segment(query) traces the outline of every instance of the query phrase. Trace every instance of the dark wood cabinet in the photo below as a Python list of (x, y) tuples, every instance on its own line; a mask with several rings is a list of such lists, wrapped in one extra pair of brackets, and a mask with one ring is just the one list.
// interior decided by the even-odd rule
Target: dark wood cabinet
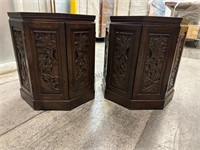
[(95, 29), (94, 16), (84, 15), (75, 15), (51, 13), (18, 13), (10, 12), (8, 14), (10, 18), (9, 20), (11, 32), (14, 48), (18, 69), (21, 86), (21, 96), (30, 106), (37, 110), (40, 109), (69, 110), (94, 98), (94, 71), (95, 37)]
[(104, 79), (103, 78), (105, 93), (105, 98), (131, 109), (161, 109), (172, 99), (174, 92), (174, 85), (180, 61), (186, 34), (188, 20), (180, 18), (157, 17), (143, 16), (144, 17), (136, 16), (123, 17), (119, 16), (112, 16), (107, 39), (105, 54)]

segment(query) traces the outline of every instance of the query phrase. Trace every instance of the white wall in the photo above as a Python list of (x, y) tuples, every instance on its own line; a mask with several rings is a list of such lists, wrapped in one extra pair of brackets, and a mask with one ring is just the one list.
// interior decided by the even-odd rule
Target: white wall
[(1, 17), (0, 26), (0, 73), (5, 70), (7, 71), (8, 70), (15, 68), (15, 63), (12, 63), (9, 67), (8, 63), (13, 62), (15, 60), (14, 55), (13, 48), (11, 40), (10, 31), (9, 27), (8, 20), (7, 12), (10, 11), (14, 11), (14, 6), (11, 0), (0, 0), (0, 19)]
[(56, 0), (56, 12), (59, 13), (70, 13), (70, 0)]
[(138, 16), (139, 14), (139, 16), (143, 15), (147, 15), (147, 7), (148, 5), (147, 0), (131, 0), (131, 2), (130, 15)]
[(114, 0), (116, 1), (115, 6), (115, 12), (114, 14), (118, 16), (125, 16), (129, 15), (136, 16), (141, 15), (139, 16), (143, 15), (147, 15), (147, 3), (148, 5), (147, 1), (149, 0)]
[(118, 16), (127, 16), (128, 14), (130, 0), (118, 0), (118, 3), (116, 4), (117, 6), (115, 7), (118, 7), (118, 10), (115, 14)]

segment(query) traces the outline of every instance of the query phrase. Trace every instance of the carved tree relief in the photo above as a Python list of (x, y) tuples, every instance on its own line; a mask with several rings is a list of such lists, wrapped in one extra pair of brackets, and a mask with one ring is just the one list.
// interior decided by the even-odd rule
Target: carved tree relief
[(180, 61), (182, 52), (185, 39), (185, 35), (181, 35), (183, 36), (180, 36), (178, 42), (178, 46), (176, 50), (175, 58), (173, 66), (171, 75), (170, 76), (169, 82), (168, 89), (169, 90), (174, 86), (176, 75), (177, 74)]
[(116, 45), (114, 49), (113, 66), (112, 72), (111, 83), (112, 86), (125, 91), (127, 90), (127, 86), (129, 78), (128, 70), (129, 62), (131, 57), (129, 54), (129, 53), (131, 49), (131, 45), (133, 44), (132, 37), (132, 33), (120, 32), (116, 32), (115, 37), (115, 45)]
[(58, 53), (56, 37), (56, 33), (54, 32), (34, 32), (35, 46), (36, 46), (37, 56), (39, 68), (40, 84), (42, 93), (59, 93), (61, 92), (61, 88), (59, 74), (59, 70)]
[(154, 94), (158, 94), (160, 90), (161, 80), (163, 74), (164, 66), (165, 68), (165, 63), (167, 52), (167, 47), (169, 35), (164, 35), (150, 34), (149, 38), (149, 45), (145, 55), (145, 64), (144, 68), (142, 85), (141, 92), (144, 93), (149, 94), (147, 93)]
[(80, 32), (76, 31), (78, 32), (74, 32), (74, 42), (73, 40), (74, 48), (74, 89), (77, 90), (81, 88), (86, 87), (89, 85), (89, 48), (89, 33), (88, 31), (84, 32)]
[(23, 44), (22, 32), (20, 30), (14, 29), (13, 31), (14, 37), (16, 48), (16, 55), (18, 63), (18, 68), (21, 80), (21, 83), (23, 87), (29, 91), (30, 91), (30, 86), (28, 73), (28, 69), (26, 60), (24, 47)]

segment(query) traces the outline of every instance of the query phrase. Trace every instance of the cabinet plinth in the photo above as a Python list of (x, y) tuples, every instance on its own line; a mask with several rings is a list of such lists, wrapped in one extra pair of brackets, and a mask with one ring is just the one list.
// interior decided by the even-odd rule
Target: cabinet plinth
[(188, 20), (180, 18), (159, 17), (141, 16), (129, 16), (125, 17), (119, 16), (113, 16), (108, 30), (105, 52), (105, 58), (104, 71), (103, 86), (105, 91), (104, 96), (108, 99), (130, 109), (163, 109), (166, 104), (172, 99), (174, 92), (174, 86), (183, 48), (187, 30), (187, 26)]
[(7, 13), (10, 18), (9, 21), (11, 33), (18, 70), (21, 88), (20, 89), (22, 98), (32, 107), (36, 110), (44, 109), (45, 110), (70, 110), (94, 98), (94, 79), (95, 29), (94, 16), (84, 15), (76, 15), (53, 13), (35, 13), (15, 12)]

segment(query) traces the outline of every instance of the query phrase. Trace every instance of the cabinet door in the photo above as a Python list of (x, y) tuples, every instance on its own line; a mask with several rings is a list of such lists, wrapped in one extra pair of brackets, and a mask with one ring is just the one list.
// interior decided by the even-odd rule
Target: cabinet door
[(109, 39), (108, 62), (107, 69), (106, 86), (106, 90), (110, 91), (125, 97), (127, 98), (131, 98), (132, 94), (132, 90), (134, 79), (136, 64), (138, 49), (142, 25), (132, 25), (128, 24), (130, 25), (111, 24), (110, 27)]
[(69, 22), (66, 24), (67, 30), (66, 34), (67, 40), (67, 53), (68, 63), (69, 83), (69, 97), (72, 98), (79, 96), (84, 96), (85, 93), (90, 92), (94, 93), (94, 67), (95, 47), (95, 24), (93, 23), (89, 23), (85, 22), (85, 23), (80, 22), (74, 23), (76, 22)]
[(31, 70), (31, 73), (34, 74), (34, 78), (35, 82), (34, 82), (33, 86), (35, 93), (35, 99), (54, 99), (52, 100), (59, 99), (67, 99), (68, 97), (67, 78), (65, 79), (67, 75), (66, 62), (65, 34), (65, 30), (64, 23), (50, 22), (26, 22), (26, 29), (28, 34), (26, 36), (28, 37), (26, 42), (27, 42), (29, 53), (31, 61), (31, 65), (33, 66), (33, 70)]
[(141, 37), (140, 47), (139, 52), (137, 65), (136, 76), (134, 87), (133, 92), (134, 90), (133, 97), (135, 99), (142, 99), (149, 100), (153, 99), (154, 100), (158, 99), (159, 100), (164, 99), (168, 81), (173, 59), (176, 46), (176, 44), (180, 27), (172, 26), (149, 25), (144, 25)]

